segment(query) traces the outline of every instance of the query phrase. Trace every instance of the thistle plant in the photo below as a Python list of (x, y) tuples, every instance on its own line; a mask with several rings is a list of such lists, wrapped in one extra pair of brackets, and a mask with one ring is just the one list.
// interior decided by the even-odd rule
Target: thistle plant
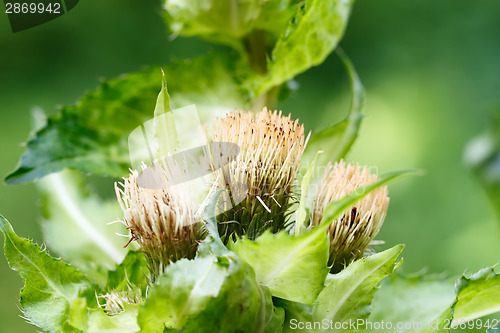
[(164, 270), (168, 264), (183, 258), (194, 259), (198, 245), (203, 239), (205, 235), (203, 226), (200, 218), (196, 213), (192, 197), (190, 197), (188, 187), (181, 185), (173, 186), (169, 184), (166, 171), (157, 164), (157, 170), (161, 170), (157, 176), (162, 189), (150, 189), (139, 186), (137, 179), (139, 175), (137, 170), (132, 171), (132, 174), (121, 183), (115, 185), (118, 201), (124, 213), (123, 222), (130, 232), (131, 238), (125, 246), (132, 241), (136, 241), (147, 259), (150, 271), (154, 281)]
[[(18, 169), (5, 178), (10, 184), (36, 180), (44, 201), (43, 229), (49, 251), (17, 235), (7, 220), (0, 216), (6, 259), (25, 281), (20, 300), (24, 318), (44, 332), (134, 332), (153, 333), (176, 332), (280, 332), (361, 331), (369, 328), (367, 322), (385, 320), (389, 313), (393, 323), (421, 321), (421, 332), (437, 331), (500, 311), (500, 276), (492, 267), (458, 279), (455, 289), (448, 279), (427, 275), (407, 276), (398, 269), (404, 245), (367, 251), (381, 227), (389, 206), (387, 183), (409, 172), (398, 172), (382, 175), (370, 174), (369, 168), (345, 162), (363, 121), (364, 89), (351, 62), (339, 48), (336, 52), (349, 74), (352, 104), (345, 120), (307, 135), (304, 124), (285, 112), (273, 111), (277, 100), (286, 96), (289, 79), (322, 62), (337, 46), (345, 29), (353, 1), (324, 0), (290, 1), (164, 1), (165, 19), (174, 35), (193, 36), (228, 47), (190, 60), (172, 61), (163, 68), (172, 94), (171, 103), (178, 107), (195, 104), (210, 142), (201, 148), (182, 146), (177, 134), (192, 135), (187, 125), (178, 127), (164, 83), (152, 110), (161, 78), (159, 67), (106, 81), (74, 106), (64, 107), (59, 114), (50, 117), (30, 139)], [(176, 178), (175, 166), (169, 165), (168, 158), (184, 149), (205, 150), (211, 154), (207, 168), (199, 171), (196, 184), (188, 177)], [(87, 189), (83, 173), (122, 179), (115, 187), (116, 198), (106, 199)], [(136, 129), (153, 142), (144, 155), (128, 148), (130, 136)], [(153, 164), (137, 170), (129, 170), (139, 155)], [(153, 171), (154, 186), (146, 186), (146, 170)], [(161, 137), (174, 138), (168, 148), (161, 147)], [(194, 185), (209, 181), (207, 194)], [(318, 169), (327, 168), (321, 180), (314, 177)], [(147, 124), (151, 125), (153, 135), (147, 136)], [(198, 190), (206, 197), (200, 203)], [(152, 121), (161, 117), (167, 123)], [(252, 112), (230, 110), (262, 110)]]
[[(304, 126), (289, 116), (283, 116), (281, 111), (270, 112), (265, 108), (260, 112), (232, 112), (225, 117), (215, 121), (214, 127), (213, 141), (230, 142), (238, 145), (241, 149), (236, 159), (221, 170), (222, 188), (228, 188), (228, 196), (221, 204), (223, 213), (218, 216), (219, 226), (219, 232), (225, 236), (245, 236), (254, 239), (267, 229), (274, 233), (285, 228), (287, 218), (286, 213), (292, 199), (292, 188), (299, 170), (301, 157), (307, 143), (307, 139), (304, 134)], [(223, 237), (226, 241), (230, 237)]]
[[(327, 231), (330, 239), (329, 262), (332, 272), (338, 272), (354, 260), (361, 258), (370, 243), (378, 233), (386, 215), (389, 203), (388, 191), (386, 186), (381, 186), (366, 196), (355, 205), (345, 211), (330, 224)], [(333, 165), (329, 164), (314, 199), (312, 210), (311, 226), (318, 226), (322, 219), (324, 211), (330, 203), (341, 199), (352, 192), (377, 181), (379, 177), (369, 173), (369, 168), (357, 165), (347, 164), (342, 160)]]

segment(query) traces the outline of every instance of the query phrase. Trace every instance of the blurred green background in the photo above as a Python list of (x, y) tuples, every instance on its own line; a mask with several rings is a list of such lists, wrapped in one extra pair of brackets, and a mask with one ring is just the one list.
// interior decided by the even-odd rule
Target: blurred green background
[[(346, 35), (341, 44), (354, 63), (365, 85), (368, 96), (365, 121), (358, 141), (347, 159), (378, 167), (380, 173), (400, 169), (417, 168), (426, 170), (426, 176), (404, 179), (390, 186), (391, 202), (388, 217), (378, 238), (387, 241), (387, 247), (399, 243), (406, 243), (404, 271), (413, 272), (426, 268), (431, 272), (447, 272), (451, 277), (500, 262), (500, 223), (495, 220), (494, 210), (485, 193), (463, 162), (463, 150), (468, 141), (486, 130), (491, 114), (500, 107), (500, 1), (443, 0), (439, 1), (357, 0)], [(49, 113), (55, 113), (58, 105), (74, 103), (85, 91), (96, 88), (99, 79), (139, 70), (146, 65), (163, 65), (172, 59), (204, 53), (210, 46), (193, 39), (170, 39), (160, 17), (161, 7), (158, 1), (111, 0), (107, 1), (85, 0), (63, 17), (38, 27), (13, 34), (5, 14), (0, 13), (0, 147), (1, 151), (0, 174), (2, 178), (14, 168), (24, 149), (20, 145), (29, 135), (31, 124), (30, 111), (37, 105)], [(311, 129), (319, 129), (347, 114), (349, 97), (347, 78), (337, 56), (333, 53), (324, 64), (297, 77), (300, 88), (278, 106), (301, 120)], [(13, 225), (19, 235), (41, 242), (37, 197), (33, 184), (8, 186), (1, 182), (0, 187), (0, 211)], [(36, 328), (25, 323), (18, 308), (18, 294), (22, 283), (16, 272), (10, 271), (4, 257), (0, 256), (0, 296), (0, 332), (35, 332)]]

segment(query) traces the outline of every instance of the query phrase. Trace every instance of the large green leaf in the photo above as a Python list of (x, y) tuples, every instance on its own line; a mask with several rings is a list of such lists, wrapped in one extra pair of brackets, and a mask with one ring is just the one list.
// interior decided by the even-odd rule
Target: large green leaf
[(213, 256), (198, 257), (194, 260), (181, 260), (168, 266), (165, 274), (160, 277), (152, 288), (146, 301), (140, 308), (139, 317), (139, 323), (143, 333), (163, 332), (165, 328), (175, 331), (190, 332), (279, 332), (283, 324), (284, 314), (283, 310), (275, 308), (272, 302), (270, 293), (264, 288), (260, 287), (255, 279), (255, 274), (249, 265), (234, 258), (217, 258)]
[[(390, 322), (393, 326), (392, 330), (395, 332), (415, 332), (429, 328), (437, 328), (438, 320), (438, 314), (441, 314), (453, 304), (455, 298), (455, 294), (452, 282), (448, 279), (423, 275), (405, 276), (401, 274), (394, 274), (384, 282), (380, 290), (376, 293), (372, 303), (372, 312), (368, 320), (370, 322)], [(397, 323), (403, 323), (409, 326), (397, 327)], [(375, 332), (374, 328), (368, 332)]]
[(326, 233), (314, 231), (297, 236), (292, 236), (282, 231), (276, 234), (266, 232), (254, 241), (246, 239), (240, 239), (230, 247), (238, 256), (250, 264), (256, 272), (257, 280), (263, 285), (268, 287), (271, 291), (272, 295), (278, 297), (292, 301), (311, 304), (321, 290), (328, 271), (327, 265), (329, 252), (329, 244)]
[(190, 317), (194, 317), (201, 312), (213, 297), (217, 297), (227, 275), (227, 266), (223, 263), (218, 262), (216, 258), (211, 256), (190, 260), (184, 259), (168, 266), (164, 275), (160, 276), (150, 291), (147, 299), (140, 309), (138, 320), (142, 331), (150, 333), (161, 332), (166, 328), (171, 328), (178, 329), (182, 328)]
[(454, 321), (459, 322), (464, 322), (495, 313), (500, 312), (500, 274), (496, 273), (493, 268), (486, 268), (469, 277), (462, 276), (456, 286), (457, 296), (455, 304), (453, 306), (453, 311)]
[[(488, 315), (500, 312), (500, 274), (496, 273), (493, 268), (485, 268), (469, 277), (463, 276), (458, 280), (455, 287), (456, 297), (452, 305), (443, 310), (442, 314), (434, 321), (430, 329), (423, 329), (422, 332), (443, 332), (448, 331), (452, 328), (463, 328), (478, 327), (477, 324), (471, 325), (474, 320)], [(489, 320), (483, 324), (488, 323), (491, 329), (491, 321)], [(487, 326), (481, 325), (486, 328)]]
[(370, 305), (379, 283), (383, 278), (391, 274), (397, 265), (396, 261), (403, 248), (402, 244), (385, 251), (356, 261), (339, 273), (335, 274), (329, 274), (326, 280), (326, 286), (318, 296), (312, 305), (281, 300), (277, 302), (277, 306), (281, 306), (285, 308), (286, 315), (284, 332), (310, 332), (333, 331), (355, 331), (364, 329), (361, 324), (370, 314)]
[(161, 77), (159, 69), (151, 69), (144, 72), (132, 74), (103, 82), (99, 89), (88, 94), (75, 106), (63, 107), (57, 115), (49, 117), (46, 125), (27, 141), (27, 152), (22, 156), (20, 166), (5, 179), (9, 183), (21, 183), (34, 180), (65, 168), (72, 168), (101, 175), (112, 176), (125, 176), (129, 167), (127, 139), (128, 134), (136, 127), (150, 117), (154, 108), (154, 101), (159, 89)]
[(284, 32), (287, 27), (289, 22), (297, 12), (298, 7), (302, 0), (268, 0), (263, 3), (260, 15), (255, 25), (255, 29), (267, 31), (271, 33), (273, 37), (273, 42), (278, 40), (279, 36)]
[(366, 319), (370, 313), (370, 306), (379, 282), (385, 277), (391, 274), (397, 265), (397, 258), (403, 249), (404, 245), (398, 245), (385, 251), (356, 261), (337, 274), (330, 276), (329, 283), (318, 296), (313, 305), (312, 311), (313, 319), (318, 320), (327, 320), (334, 323), (344, 323), (361, 319)]
[(269, 45), (273, 46), (287, 27), (289, 22), (297, 11), (299, 0), (242, 0), (236, 1), (204, 0), (186, 1), (164, 0), (165, 18), (167, 24), (174, 35), (195, 36), (216, 43), (227, 44), (243, 52), (244, 43), (254, 31), (267, 31), (266, 40), (262, 40), (262, 48), (264, 49)]
[(275, 333), (283, 331), (284, 314), (284, 310), (274, 306), (270, 291), (265, 287), (259, 285), (255, 279), (255, 273), (249, 265), (237, 259), (230, 264), (228, 275), (218, 296), (211, 299), (200, 314), (188, 321), (181, 331), (186, 333), (211, 332), (231, 333), (234, 332), (261, 332)]
[(240, 40), (252, 30), (260, 14), (262, 4), (266, 2), (262, 0), (242, 0), (236, 1), (202, 0), (186, 1), (164, 0), (164, 7), (166, 14), (166, 21), (172, 31), (175, 35), (196, 36), (213, 41), (236, 46)]
[[(5, 179), (9, 183), (21, 183), (33, 180), (66, 168), (71, 168), (99, 175), (119, 177), (127, 175), (130, 164), (128, 148), (128, 137), (132, 130), (153, 117), (155, 101), (161, 86), (161, 72), (159, 68), (151, 68), (144, 71), (104, 81), (98, 89), (87, 94), (74, 106), (64, 107), (57, 115), (49, 117), (46, 125), (37, 131), (35, 135), (28, 140), (26, 153), (22, 156), (20, 166)], [(236, 60), (228, 54), (212, 53), (192, 60), (178, 61), (165, 66), (165, 73), (172, 95), (172, 105), (177, 108), (196, 103), (202, 121), (209, 119), (216, 113), (220, 113), (243, 106), (244, 99), (236, 80)]]
[(257, 89), (257, 95), (268, 90), (269, 88), (283, 83), (311, 67), (322, 63), (334, 49), (343, 35), (353, 1), (349, 0), (312, 0), (302, 2), (300, 7), (279, 39), (273, 49), (267, 66), (269, 74), (263, 82)]
[(114, 233), (126, 234), (128, 233), (123, 224), (119, 223), (108, 224), (123, 215), (116, 200), (105, 201), (85, 190), (85, 177), (75, 171), (63, 171), (49, 176), (36, 183), (42, 194), (43, 219), (42, 228), (45, 240), (51, 250), (58, 254), (66, 261), (76, 266), (101, 284), (105, 282), (107, 271), (122, 261), (127, 251), (123, 246), (127, 241), (123, 237), (119, 237)]
[(26, 318), (42, 329), (49, 332), (76, 332), (79, 331), (69, 324), (69, 319), (73, 312), (83, 312), (84, 305), (95, 299), (93, 286), (86, 277), (69, 265), (48, 255), (46, 251), (31, 242), (16, 235), (8, 222), (0, 214), (0, 229), (3, 233), (5, 238), (4, 246), (5, 254), (11, 268), (19, 273), (25, 282), (21, 294), (21, 304)]
[(318, 151), (324, 152), (318, 156), (318, 165), (323, 166), (330, 162), (334, 162), (339, 160), (345, 156), (358, 136), (359, 129), (363, 118), (362, 111), (364, 106), (365, 94), (361, 81), (353, 65), (343, 51), (338, 48), (337, 53), (343, 61), (349, 76), (351, 91), (351, 104), (348, 116), (342, 121), (313, 134), (309, 140), (303, 155), (302, 159), (306, 164), (316, 155)]

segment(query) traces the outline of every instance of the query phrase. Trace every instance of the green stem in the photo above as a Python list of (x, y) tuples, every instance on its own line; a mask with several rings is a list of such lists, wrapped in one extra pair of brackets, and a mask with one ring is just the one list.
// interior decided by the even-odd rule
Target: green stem
[[(251, 67), (258, 76), (265, 76), (268, 72), (267, 65), (268, 53), (266, 41), (266, 35), (264, 31), (259, 30), (255, 30), (245, 38), (245, 44), (248, 60)], [(251, 108), (252, 111), (259, 111), (266, 107), (272, 109), (276, 103), (280, 88), (280, 86), (275, 86), (258, 96), (254, 101)]]

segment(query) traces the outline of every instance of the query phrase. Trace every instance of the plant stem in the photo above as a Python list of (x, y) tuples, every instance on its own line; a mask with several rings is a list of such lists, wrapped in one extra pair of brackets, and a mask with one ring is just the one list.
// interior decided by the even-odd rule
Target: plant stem
[[(245, 38), (245, 44), (248, 60), (251, 67), (257, 75), (264, 76), (268, 73), (267, 64), (268, 54), (265, 31), (255, 30)], [(280, 86), (275, 86), (258, 96), (254, 101), (251, 108), (252, 111), (259, 111), (266, 107), (272, 109), (276, 103), (277, 97), (280, 90)]]

